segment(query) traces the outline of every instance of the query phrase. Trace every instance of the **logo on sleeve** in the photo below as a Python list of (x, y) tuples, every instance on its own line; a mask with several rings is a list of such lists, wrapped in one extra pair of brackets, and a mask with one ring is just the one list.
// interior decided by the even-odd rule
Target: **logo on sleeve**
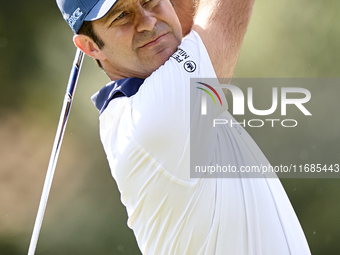
[(187, 52), (180, 48), (178, 48), (178, 49), (171, 57), (176, 60), (180, 64), (184, 62), (183, 66), (186, 71), (190, 73), (194, 72), (196, 70), (197, 66), (195, 62), (191, 60), (189, 60), (190, 56)]
[(184, 64), (184, 68), (187, 72), (191, 73), (195, 71), (196, 69), (196, 63), (192, 61), (186, 61)]
[(171, 57), (175, 59), (178, 63), (182, 63), (183, 61), (188, 59), (189, 57), (190, 59), (190, 55), (185, 52), (187, 51), (182, 50), (184, 49), (179, 48), (178, 49)]

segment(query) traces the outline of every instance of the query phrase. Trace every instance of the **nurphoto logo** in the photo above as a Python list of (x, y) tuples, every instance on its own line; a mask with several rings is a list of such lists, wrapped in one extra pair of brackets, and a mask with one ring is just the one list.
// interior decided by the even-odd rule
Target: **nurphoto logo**
[[(282, 116), (287, 116), (287, 105), (294, 105), (298, 109), (306, 116), (312, 116), (309, 110), (303, 105), (310, 101), (311, 97), (310, 91), (304, 88), (290, 87), (281, 87), (283, 88), (273, 87), (271, 92), (271, 106), (267, 109), (256, 109), (254, 105), (253, 87), (248, 87), (246, 96), (239, 87), (229, 84), (210, 85), (202, 82), (197, 82), (195, 83), (202, 85), (196, 88), (205, 92), (201, 94), (201, 115), (207, 115), (208, 109), (208, 105), (207, 101), (209, 97), (217, 107), (218, 103), (222, 106), (222, 101), (216, 89), (228, 89), (231, 93), (233, 101), (233, 108), (232, 115), (245, 115), (245, 107), (248, 107), (249, 112), (257, 116), (268, 116), (276, 112), (279, 105), (281, 109), (280, 114)], [(274, 127), (276, 122), (280, 122), (282, 127), (295, 127), (299, 123), (294, 119), (268, 119), (251, 119), (247, 121), (239, 122), (235, 122), (235, 120), (215, 119), (213, 121), (214, 128), (217, 125), (223, 125), (228, 124), (232, 126), (238, 124), (242, 125), (244, 127), (248, 125), (250, 127), (262, 127), (267, 123), (271, 124), (271, 127)], [(293, 94), (295, 98), (288, 96)], [(279, 90), (281, 95), (279, 98)]]
[(206, 115), (207, 113), (207, 95), (209, 95), (212, 99), (214, 102), (216, 106), (217, 104), (215, 99), (215, 95), (219, 101), (222, 107), (222, 101), (219, 95), (215, 89), (211, 86), (205, 83), (200, 82), (196, 82), (204, 87), (197, 87), (197, 89), (199, 89), (207, 93), (202, 93), (201, 104), (201, 113), (202, 115)]

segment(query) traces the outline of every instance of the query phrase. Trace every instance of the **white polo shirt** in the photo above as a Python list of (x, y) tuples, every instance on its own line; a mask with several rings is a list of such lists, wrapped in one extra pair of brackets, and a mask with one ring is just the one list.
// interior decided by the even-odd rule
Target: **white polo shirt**
[[(96, 105), (100, 110), (100, 135), (113, 176), (121, 193), (121, 201), (126, 207), (128, 215), (128, 226), (133, 230), (142, 254), (169, 255), (197, 254), (264, 255), (310, 254), (307, 242), (294, 211), (279, 180), (274, 178), (190, 178), (190, 125), (194, 125), (198, 137), (202, 137), (201, 131), (206, 124), (201, 122), (200, 115), (190, 116), (190, 82), (190, 78), (207, 77), (216, 78), (213, 67), (203, 43), (197, 33), (193, 31), (184, 39), (177, 52), (145, 81), (133, 78), (110, 83), (95, 96)], [(256, 165), (269, 163), (254, 141), (242, 127), (232, 128), (227, 125), (220, 125), (199, 141), (206, 151), (204, 160), (212, 164)], [(227, 119), (231, 118), (222, 91), (218, 91), (223, 101), (223, 106), (215, 107), (215, 116)], [(198, 89), (197, 97), (191, 99), (200, 101), (200, 93)]]

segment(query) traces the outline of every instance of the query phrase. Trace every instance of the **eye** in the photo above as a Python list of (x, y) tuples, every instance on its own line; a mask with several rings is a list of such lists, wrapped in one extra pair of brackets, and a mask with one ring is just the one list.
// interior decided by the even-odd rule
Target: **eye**
[(144, 1), (143, 5), (148, 4), (150, 2), (152, 2), (152, 0), (144, 0)]
[(115, 19), (115, 21), (120, 19), (124, 17), (126, 14), (127, 13), (123, 12)]

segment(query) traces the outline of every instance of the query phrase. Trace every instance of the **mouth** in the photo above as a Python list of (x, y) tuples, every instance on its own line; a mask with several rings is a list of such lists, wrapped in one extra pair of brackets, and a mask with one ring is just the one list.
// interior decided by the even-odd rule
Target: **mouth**
[(149, 41), (140, 47), (141, 48), (153, 47), (154, 46), (161, 42), (168, 33), (165, 33)]

